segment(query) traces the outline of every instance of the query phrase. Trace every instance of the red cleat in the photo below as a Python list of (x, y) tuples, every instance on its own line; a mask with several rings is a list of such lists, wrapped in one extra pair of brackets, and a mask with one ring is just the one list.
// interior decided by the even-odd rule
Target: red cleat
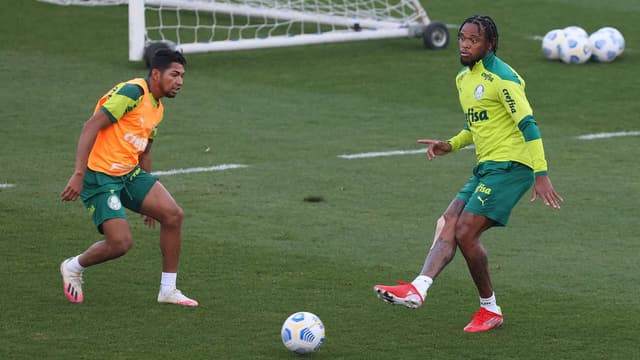
[(418, 308), (423, 304), (424, 300), (422, 296), (412, 284), (398, 281), (399, 285), (393, 286), (378, 285), (374, 286), (374, 290), (379, 298), (390, 304), (400, 304), (410, 308)]
[(490, 330), (494, 328), (500, 327), (503, 323), (503, 315), (492, 312), (482, 307), (481, 306), (480, 310), (472, 315), (472, 320), (469, 324), (464, 327), (464, 331), (469, 332), (481, 332)]

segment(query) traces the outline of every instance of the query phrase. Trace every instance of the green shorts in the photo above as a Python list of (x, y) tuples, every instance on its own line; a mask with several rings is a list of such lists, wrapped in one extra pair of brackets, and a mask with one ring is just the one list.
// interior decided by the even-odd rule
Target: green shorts
[(473, 175), (456, 196), (466, 202), (464, 210), (483, 216), (495, 221), (501, 226), (506, 226), (512, 210), (527, 190), (531, 188), (534, 181), (533, 169), (519, 163), (510, 161), (504, 162), (494, 162), (490, 161), (478, 164), (473, 170)]
[(144, 199), (156, 181), (157, 177), (144, 171), (139, 167), (137, 167), (127, 174), (122, 176), (113, 176), (87, 169), (83, 182), (83, 189), (80, 196), (90, 213), (99, 232), (103, 233), (101, 224), (106, 220), (116, 218), (127, 218), (124, 207), (138, 213)]

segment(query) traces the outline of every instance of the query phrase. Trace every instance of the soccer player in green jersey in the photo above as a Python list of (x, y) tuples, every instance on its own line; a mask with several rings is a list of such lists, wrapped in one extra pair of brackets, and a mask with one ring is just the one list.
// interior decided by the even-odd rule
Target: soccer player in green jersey
[[(193, 307), (200, 305), (197, 301), (186, 296), (176, 287), (177, 271), (179, 267), (183, 210), (168, 191), (151, 172), (152, 155), (152, 144), (164, 114), (163, 98), (173, 98), (179, 93), (184, 83), (186, 60), (180, 52), (167, 49), (159, 49), (152, 55), (148, 77), (134, 79), (118, 84), (100, 98), (91, 117), (85, 122), (77, 145), (75, 169), (61, 194), (62, 201), (75, 201), (80, 198), (89, 212), (97, 229), (104, 237), (80, 254), (63, 261), (60, 266), (64, 293), (68, 300), (74, 303), (81, 303), (85, 300), (82, 287), (84, 270), (89, 267), (112, 260), (126, 254), (134, 244), (125, 209), (142, 214), (144, 223), (153, 228), (157, 220), (160, 225), (160, 247), (162, 255), (162, 271), (157, 302)], [(129, 297), (125, 293), (114, 292), (116, 301), (127, 302)]]
[(472, 315), (472, 321), (463, 329), (468, 332), (486, 331), (502, 325), (503, 316), (500, 308), (497, 304), (489, 273), (487, 254), (479, 239), (483, 232), (494, 226), (506, 226), (512, 209), (528, 189), (533, 185), (532, 202), (539, 196), (545, 205), (558, 208), (563, 199), (554, 189), (547, 173), (547, 167), (540, 132), (525, 94), (525, 82), (516, 71), (496, 56), (498, 45), (498, 32), (494, 21), (489, 16), (473, 16), (464, 21), (458, 31), (458, 38), (462, 68), (456, 77), (459, 99), (466, 121), (462, 130), (448, 141), (423, 139), (417, 141), (428, 145), (427, 158), (431, 160), (470, 145), (474, 144), (478, 164), (474, 167), (472, 176), (452, 201), (442, 216), (437, 220), (434, 239), (420, 273), (412, 283), (401, 283), (396, 286), (375, 285), (374, 290), (381, 299), (392, 304), (401, 304), (414, 309), (421, 306), (433, 281), (454, 256), (457, 246), (461, 250), (480, 296), (480, 310)]

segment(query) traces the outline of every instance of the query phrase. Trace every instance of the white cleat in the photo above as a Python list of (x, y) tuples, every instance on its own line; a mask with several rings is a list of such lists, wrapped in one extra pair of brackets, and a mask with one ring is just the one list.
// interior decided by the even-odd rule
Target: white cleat
[(200, 304), (195, 300), (189, 298), (184, 295), (179, 289), (173, 288), (172, 290), (164, 292), (160, 291), (158, 295), (158, 300), (157, 298), (158, 303), (173, 304), (182, 305), (180, 306), (196, 307)]
[(82, 303), (84, 299), (83, 297), (82, 284), (82, 272), (74, 272), (67, 269), (66, 264), (72, 259), (70, 258), (63, 261), (60, 266), (60, 272), (62, 276), (63, 282), (63, 287), (64, 293), (67, 298), (70, 302), (77, 303)]

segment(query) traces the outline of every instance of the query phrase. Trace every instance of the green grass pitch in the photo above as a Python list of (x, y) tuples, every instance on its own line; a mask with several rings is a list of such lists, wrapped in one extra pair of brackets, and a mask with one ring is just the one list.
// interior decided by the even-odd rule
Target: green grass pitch
[[(161, 176), (162, 181), (185, 210), (183, 253), (177, 285), (202, 303), (196, 310), (156, 304), (160, 273), (159, 231), (146, 229), (137, 214), (130, 217), (135, 242), (132, 250), (124, 257), (85, 272), (85, 304), (69, 304), (62, 293), (58, 264), (65, 258), (78, 253), (99, 238), (81, 203), (62, 203), (58, 197), (73, 169), (77, 138), (97, 99), (116, 82), (145, 74), (142, 64), (127, 61), (127, 7), (66, 7), (25, 0), (1, 2), (0, 35), (0, 236), (2, 291), (0, 298), (0, 359), (295, 359), (280, 343), (280, 325), (293, 311), (310, 311), (320, 316), (326, 327), (326, 342), (313, 359), (637, 359), (640, 316), (639, 255), (640, 172), (638, 135), (579, 141), (575, 136), (594, 133), (639, 131), (640, 12), (640, 2), (628, 0), (540, 1), (423, 1), (430, 17), (453, 25), (478, 12), (494, 16), (500, 32), (499, 54), (527, 80), (527, 92), (543, 135), (553, 183), (566, 201), (558, 212), (524, 198), (516, 208), (508, 228), (493, 229), (483, 235), (498, 299), (505, 313), (504, 327), (486, 334), (466, 334), (461, 330), (478, 306), (477, 294), (460, 253), (435, 282), (423, 307), (417, 310), (388, 306), (374, 296), (372, 285), (412, 279), (418, 272), (432, 238), (434, 222), (469, 175), (475, 156), (467, 150), (428, 163), (422, 154), (346, 160), (337, 155), (380, 151), (420, 149), (416, 138), (449, 138), (464, 124), (453, 79), (459, 67), (454, 29), (448, 50), (426, 52), (417, 38), (224, 53), (189, 55), (185, 86), (177, 98), (165, 101), (165, 119), (154, 147), (154, 170), (241, 164), (249, 167), (220, 171)], [(626, 52), (613, 63), (572, 66), (545, 60), (534, 37), (567, 25), (579, 25), (591, 32), (603, 26), (616, 26), (626, 37)]]

